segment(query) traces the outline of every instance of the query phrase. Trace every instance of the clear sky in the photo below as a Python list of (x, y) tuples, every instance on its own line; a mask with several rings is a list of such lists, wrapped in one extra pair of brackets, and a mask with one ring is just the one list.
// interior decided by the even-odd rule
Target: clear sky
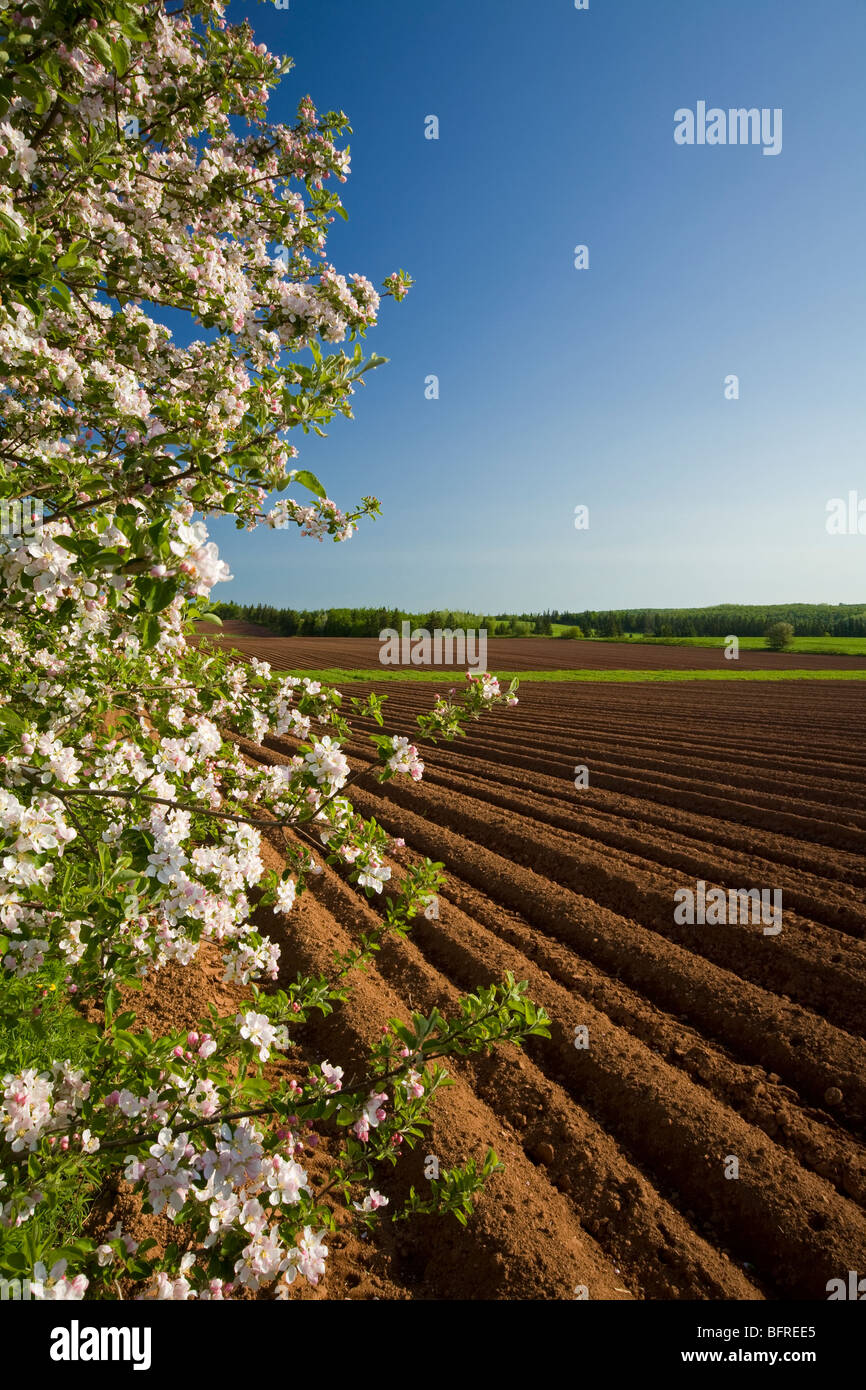
[[(274, 118), (291, 120), (298, 98), (309, 91), (319, 109), (343, 108), (352, 123), (352, 175), (341, 191), (350, 221), (334, 224), (328, 255), (341, 273), (363, 272), (377, 284), (398, 266), (415, 276), (416, 286), (400, 306), (388, 300), (365, 346), (390, 358), (355, 396), (355, 420), (334, 422), (326, 440), (300, 436), (300, 465), (314, 469), (341, 507), (372, 491), (385, 513), (343, 545), (302, 540), (296, 531), (244, 534), (221, 522), (211, 529), (236, 577), (213, 597), (300, 607), (378, 604), (487, 611), (799, 601), (858, 602), (866, 597), (866, 535), (828, 535), (827, 501), (855, 490), (866, 499), (866, 285), (866, 153), (862, 99), (866, 8), (860, 0), (592, 0), (586, 12), (566, 0), (292, 0), (285, 11), (269, 3), (232, 3), (228, 18), (249, 17), (259, 38), (297, 62), (272, 102)], [(706, 107), (782, 108), (782, 150), (773, 157), (754, 145), (677, 145), (674, 112)], [(589, 506), (589, 529), (575, 530), (574, 508)], [(727, 375), (739, 376), (739, 400), (724, 399)], [(574, 269), (576, 245), (589, 247), (589, 269)], [(439, 140), (424, 139), (428, 115), (439, 118)], [(428, 374), (439, 377), (439, 399), (424, 398)]]

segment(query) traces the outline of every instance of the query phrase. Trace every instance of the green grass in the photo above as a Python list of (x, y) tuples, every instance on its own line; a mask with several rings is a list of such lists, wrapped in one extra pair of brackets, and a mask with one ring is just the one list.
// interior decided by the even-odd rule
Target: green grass
[[(49, 1072), (53, 1060), (68, 1061), (76, 1068), (84, 1062), (92, 1048), (92, 1033), (70, 1002), (64, 984), (66, 969), (59, 965), (55, 971), (44, 966), (36, 975), (20, 982), (15, 989), (14, 1004), (11, 998), (0, 1019), (0, 1078), (9, 1073), (18, 1073), (27, 1068)], [(64, 1185), (61, 1203), (51, 1208), (38, 1206), (31, 1218), (16, 1230), (0, 1231), (3, 1253), (27, 1252), (30, 1241), (44, 1239), (50, 1247), (58, 1247), (80, 1235), (94, 1194), (71, 1177)]]
[[(858, 656), (866, 658), (866, 637), (795, 637), (787, 653)], [(707, 636), (703, 637), (648, 637), (638, 634), (630, 634), (615, 638), (601, 637), (583, 639), (607, 643), (615, 642), (639, 645), (655, 645), (685, 647), (724, 648), (725, 642), (724, 637)], [(740, 637), (739, 642), (740, 650), (768, 650), (764, 637)], [(565, 625), (553, 624), (555, 637), (565, 630)]]
[[(655, 682), (716, 681), (853, 680), (866, 680), (866, 668), (851, 670), (781, 668), (777, 670), (746, 671), (730, 670), (605, 670), (495, 671), (502, 684), (515, 677), (522, 683), (561, 682), (638, 683)], [(465, 673), (461, 671), (435, 670), (415, 670), (335, 669), (274, 672), (278, 675), (305, 676), (331, 686), (359, 682), (375, 684), (397, 682), (434, 683), (446, 688), (465, 686)]]

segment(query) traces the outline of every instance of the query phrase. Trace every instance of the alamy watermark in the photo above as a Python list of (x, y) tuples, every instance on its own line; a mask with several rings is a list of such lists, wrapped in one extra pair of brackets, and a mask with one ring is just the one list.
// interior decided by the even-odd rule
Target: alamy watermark
[(0, 1302), (13, 1301), (30, 1301), (31, 1299), (41, 1301), (43, 1297), (44, 1285), (42, 1280), (25, 1278), (0, 1278)]
[(847, 1282), (841, 1278), (830, 1279), (825, 1285), (828, 1295), (828, 1301), (866, 1301), (866, 1278), (859, 1277), (857, 1271), (848, 1270)]
[(52, 1328), (49, 1354), (52, 1361), (120, 1361), (131, 1362), (134, 1371), (147, 1370), (151, 1367), (152, 1353), (152, 1328), (146, 1327), (80, 1326), (78, 1319), (72, 1319), (69, 1327)]
[(731, 108), (727, 110), (715, 107), (708, 108), (706, 101), (697, 101), (695, 112), (688, 108), (678, 108), (674, 115), (674, 141), (679, 145), (763, 145), (763, 155), (778, 155), (782, 149), (782, 121), (783, 113), (781, 108)]
[(860, 498), (856, 490), (849, 490), (847, 498), (830, 498), (826, 504), (827, 517), (825, 524), (826, 531), (832, 535), (866, 535), (866, 496)]
[(23, 536), (34, 538), (41, 536), (43, 527), (43, 503), (39, 499), (25, 498), (12, 501), (0, 501), (0, 536)]
[(410, 621), (403, 621), (400, 634), (393, 628), (382, 629), (379, 634), (380, 649), (379, 660), (382, 665), (405, 665), (424, 666), (431, 665), (464, 666), (482, 672), (487, 671), (487, 629), (434, 629), (432, 633), (424, 628), (413, 629)]
[(763, 934), (769, 936), (778, 935), (782, 929), (782, 889), (737, 889), (707, 888), (706, 881), (698, 880), (695, 889), (686, 888), (675, 890), (674, 921), (679, 924), (699, 925), (750, 924), (763, 924)]

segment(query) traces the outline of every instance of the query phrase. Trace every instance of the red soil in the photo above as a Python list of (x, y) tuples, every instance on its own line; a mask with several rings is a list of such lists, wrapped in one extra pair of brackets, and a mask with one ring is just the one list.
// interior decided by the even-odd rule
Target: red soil
[[(576, 641), (548, 638), (526, 639), (491, 639), (487, 645), (487, 666), (490, 671), (582, 669), (615, 670), (683, 669), (688, 670), (865, 669), (864, 658), (742, 650), (737, 662), (725, 660), (724, 648), (696, 648), (595, 641)], [(332, 669), (379, 669), (380, 644), (376, 638), (286, 638), (270, 635), (251, 624), (225, 621), (222, 629), (210, 626), (201, 634), (241, 651), (244, 655), (272, 663), (275, 670)]]
[[(411, 1181), (421, 1191), (426, 1153), (449, 1165), (496, 1147), (508, 1170), (493, 1180), (466, 1230), (450, 1220), (381, 1224), (370, 1241), (341, 1230), (328, 1277), (302, 1297), (568, 1299), (584, 1284), (591, 1298), (688, 1299), (826, 1298), (826, 1281), (866, 1267), (866, 1045), (862, 1036), (866, 987), (866, 795), (865, 692), (859, 685), (528, 685), (515, 711), (495, 711), (455, 746), (422, 745), (426, 772), (421, 784), (360, 782), (351, 799), (415, 851), (447, 863), (438, 923), (420, 919), (407, 941), (388, 941), (347, 1006), (304, 1036), (304, 1055), (355, 1065), (385, 1019), (415, 1009), (452, 1008), (457, 995), (513, 971), (553, 1018), (552, 1039), (449, 1065), (457, 1084), (434, 1105), (435, 1124), (420, 1148), (377, 1182), (396, 1205)], [(329, 868), (286, 921), (283, 973), (327, 972), (335, 946), (344, 951), (376, 909)], [(676, 926), (673, 892), (702, 878), (710, 885), (783, 889), (783, 931), (773, 938), (749, 926)], [(191, 998), (190, 969), (145, 994), (145, 1008), (163, 1007), (173, 1022), (193, 1022), (215, 986), (204, 962)], [(593, 664), (600, 660), (721, 661), (721, 654), (703, 649), (591, 646)], [(390, 686), (386, 728), (407, 734), (432, 698), (429, 686)], [(498, 644), (539, 655), (540, 667), (583, 644), (519, 642)], [(263, 638), (243, 646), (294, 648), (294, 659), (269, 655), (275, 666), (299, 665), (299, 642)], [(281, 740), (249, 754), (270, 762), (291, 754)], [(335, 639), (328, 664), (360, 665)], [(574, 789), (574, 765), (588, 765), (590, 786)], [(586, 1051), (572, 1044), (578, 1024), (590, 1030)], [(739, 1178), (724, 1177), (729, 1155), (739, 1159)], [(355, 765), (370, 756), (359, 740)], [(516, 666), (511, 654), (490, 665)]]

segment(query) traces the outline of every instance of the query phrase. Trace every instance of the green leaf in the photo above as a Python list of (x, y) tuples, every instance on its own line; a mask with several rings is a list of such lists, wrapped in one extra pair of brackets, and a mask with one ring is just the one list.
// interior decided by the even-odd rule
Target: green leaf
[(82, 549), (82, 543), (78, 538), (65, 536), (56, 536), (55, 543), (60, 547), (74, 554), (79, 554)]
[(294, 481), (296, 481), (320, 498), (324, 498), (328, 495), (321, 483), (315, 475), (307, 470), (301, 470), (296, 473)]
[(103, 65), (110, 68), (114, 66), (112, 51), (111, 47), (108, 42), (102, 35), (97, 32), (93, 32), (90, 36), (90, 42)]
[(149, 615), (144, 618), (142, 625), (142, 645), (145, 650), (154, 647), (159, 640), (161, 632), (159, 621), (157, 617)]
[(111, 44), (111, 51), (114, 67), (118, 75), (122, 77), (129, 68), (130, 60), (130, 52), (128, 46), (121, 37)]
[(116, 986), (111, 985), (106, 991), (104, 998), (104, 1013), (106, 1026), (110, 1026), (117, 1003), (120, 1001), (120, 993)]
[(41, 58), (41, 65), (44, 71), (51, 81), (55, 88), (61, 86), (60, 65), (58, 58), (53, 54), (47, 54)]
[(57, 295), (67, 309), (71, 309), (71, 296), (68, 287), (60, 281), (54, 281), (51, 286), (51, 292)]

